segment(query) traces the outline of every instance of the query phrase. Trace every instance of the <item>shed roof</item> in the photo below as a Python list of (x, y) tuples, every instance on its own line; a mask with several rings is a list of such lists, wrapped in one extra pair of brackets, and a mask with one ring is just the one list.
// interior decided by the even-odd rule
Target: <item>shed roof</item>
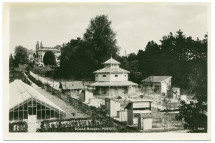
[(167, 79), (172, 78), (172, 76), (149, 76), (149, 77), (141, 81), (144, 82), (161, 82)]
[(131, 100), (133, 99), (129, 100), (129, 103), (124, 107), (127, 108), (134, 103), (141, 102), (152, 102), (154, 101), (150, 99), (146, 99), (136, 100)]
[(10, 83), (9, 88), (10, 93), (9, 96), (9, 109), (10, 109), (28, 100), (32, 98), (49, 105), (50, 106), (59, 110), (65, 113), (61, 108), (56, 105), (48, 99), (33, 88), (30, 86), (26, 84), (20, 80), (15, 80), (14, 82)]
[(118, 96), (114, 97), (106, 97), (107, 99), (115, 101), (119, 103), (120, 103), (120, 107), (124, 109), (130, 101), (125, 99), (117, 99)]
[(136, 117), (141, 116), (141, 118), (145, 119), (148, 118), (152, 118), (152, 114), (150, 113), (134, 113), (135, 118)]
[(100, 82), (96, 82), (90, 85), (91, 86), (136, 86), (139, 85), (130, 81), (110, 81), (112, 82), (106, 81), (98, 81)]

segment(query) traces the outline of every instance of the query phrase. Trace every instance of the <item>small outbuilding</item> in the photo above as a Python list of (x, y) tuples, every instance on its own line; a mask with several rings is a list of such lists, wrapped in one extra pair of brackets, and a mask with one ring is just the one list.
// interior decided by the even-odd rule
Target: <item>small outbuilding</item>
[(120, 63), (111, 57), (110, 59), (103, 63), (104, 67), (104, 68), (94, 71), (95, 77), (95, 83), (89, 85), (95, 89), (93, 92), (94, 96), (98, 96), (102, 95), (105, 99), (105, 97), (122, 96), (126, 96), (130, 94), (132, 94), (136, 92), (136, 87), (139, 85), (128, 80), (128, 75), (130, 72), (124, 69), (120, 68)]
[(151, 104), (153, 100), (147, 100), (141, 99), (143, 100), (131, 100), (129, 104), (125, 107), (127, 110), (127, 124), (129, 125), (136, 126), (141, 130), (147, 130), (152, 128), (152, 119), (151, 108)]
[(142, 88), (143, 92), (148, 93), (154, 93), (167, 95), (168, 91), (170, 90), (171, 84), (171, 78), (173, 77), (169, 76), (151, 76), (143, 80), (142, 81)]

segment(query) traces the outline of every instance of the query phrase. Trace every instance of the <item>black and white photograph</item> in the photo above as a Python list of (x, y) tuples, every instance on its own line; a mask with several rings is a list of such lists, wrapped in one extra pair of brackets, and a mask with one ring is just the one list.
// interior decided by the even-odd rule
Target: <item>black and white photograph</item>
[[(60, 140), (68, 139), (73, 140), (72, 135), (83, 134), (79, 139), (91, 139), (84, 137), (96, 134), (102, 139), (108, 140), (107, 136), (112, 134), (117, 136), (123, 134), (125, 138), (119, 138), (123, 140), (129, 135), (150, 136), (156, 132), (156, 136), (166, 134), (171, 136), (162, 136), (166, 140), (173, 139), (172, 134), (178, 136), (178, 140), (184, 140), (183, 136), (198, 134), (196, 138), (185, 139), (192, 140), (198, 139), (204, 135), (208, 135), (203, 140), (210, 139), (210, 111), (209, 73), (210, 29), (210, 3), (170, 3), (166, 2), (158, 3), (154, 2), (148, 3), (141, 2), (137, 3), (116, 2), (104, 3), (58, 3), (54, 2), (46, 3), (11, 2), (3, 4), (3, 28), (6, 32), (4, 42), (4, 63), (8, 69), (4, 69), (4, 85), (3, 104), (4, 112), (3, 116), (6, 138), (13, 140), (12, 136), (18, 136), (21, 140), (32, 134), (32, 139), (40, 140), (39, 135), (44, 136), (44, 140), (53, 140), (56, 135), (61, 136)], [(129, 140), (144, 140), (144, 137), (130, 136)], [(64, 138), (64, 133), (72, 138)]]

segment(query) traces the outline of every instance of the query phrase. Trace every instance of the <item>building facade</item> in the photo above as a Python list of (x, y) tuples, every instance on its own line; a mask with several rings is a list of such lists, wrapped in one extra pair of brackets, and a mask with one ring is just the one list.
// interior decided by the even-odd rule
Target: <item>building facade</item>
[(34, 89), (30, 86), (24, 83), (20, 80), (15, 80), (14, 82), (10, 83), (10, 87), (9, 85), (10, 90), (9, 117), (9, 121), (12, 122), (23, 121), (27, 122), (30, 131), (35, 131), (37, 130), (35, 129), (39, 127), (41, 121), (45, 120), (54, 119), (62, 119), (66, 118), (66, 114), (63, 110), (48, 99)]
[(167, 94), (171, 87), (171, 78), (173, 77), (169, 76), (151, 76), (143, 80), (142, 81), (142, 91), (146, 93), (154, 93), (167, 95)]
[(117, 113), (119, 112), (121, 107), (120, 106), (120, 102), (116, 100), (108, 98), (105, 98), (105, 110), (107, 114), (111, 117), (116, 117), (119, 115)]
[(130, 94), (134, 94), (136, 90), (137, 84), (130, 81), (128, 81), (128, 77), (129, 71), (123, 69), (119, 67), (120, 63), (112, 58), (110, 58), (110, 59), (103, 63), (105, 67), (94, 72), (95, 76), (95, 83), (91, 84), (90, 86), (94, 87), (95, 90), (93, 92), (94, 95), (96, 96), (96, 95), (105, 97), (116, 96), (123, 96), (121, 97), (127, 96)]
[(39, 45), (38, 41), (36, 45), (35, 61), (37, 63), (43, 63), (43, 58), (46, 53), (46, 52), (50, 51), (54, 54), (57, 66), (59, 66), (60, 62), (60, 58), (61, 54), (60, 46), (50, 47), (43, 47), (42, 43), (42, 41), (40, 45)]
[(35, 51), (31, 50), (27, 50), (28, 58), (28, 59), (30, 63), (34, 62), (34, 55)]
[(153, 100), (130, 100), (130, 103), (125, 107), (127, 110), (127, 123), (128, 125), (137, 126), (139, 130), (148, 130), (152, 128), (152, 117), (151, 108), (151, 104)]

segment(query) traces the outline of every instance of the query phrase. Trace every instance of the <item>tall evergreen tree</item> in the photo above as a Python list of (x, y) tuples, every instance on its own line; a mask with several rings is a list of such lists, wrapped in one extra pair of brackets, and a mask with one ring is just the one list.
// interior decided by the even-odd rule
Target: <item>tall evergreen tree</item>
[(10, 54), (9, 61), (9, 70), (13, 70), (15, 66), (14, 61), (12, 54)]
[(88, 43), (89, 46), (94, 55), (95, 59), (97, 59), (99, 63), (101, 63), (108, 59), (112, 54), (112, 56), (116, 56), (119, 50), (119, 48), (117, 45), (116, 34), (113, 30), (111, 26), (112, 21), (108, 20), (108, 16), (104, 15), (99, 15), (101, 16), (96, 16), (95, 18), (91, 19), (90, 24), (85, 33), (84, 36), (83, 40)]
[(47, 51), (44, 56), (43, 59), (44, 65), (47, 65), (45, 66), (50, 65), (56, 66), (54, 65), (56, 65), (56, 61), (54, 53), (50, 51)]
[(40, 48), (43, 48), (43, 45), (41, 41), (40, 46)]
[(22, 46), (18, 45), (20, 46), (16, 46), (15, 51), (15, 56), (14, 60), (15, 62), (15, 66), (19, 66), (17, 65), (20, 64), (28, 63), (28, 56), (27, 49)]
[(36, 50), (40, 49), (39, 48), (39, 41), (37, 41), (36, 46)]

